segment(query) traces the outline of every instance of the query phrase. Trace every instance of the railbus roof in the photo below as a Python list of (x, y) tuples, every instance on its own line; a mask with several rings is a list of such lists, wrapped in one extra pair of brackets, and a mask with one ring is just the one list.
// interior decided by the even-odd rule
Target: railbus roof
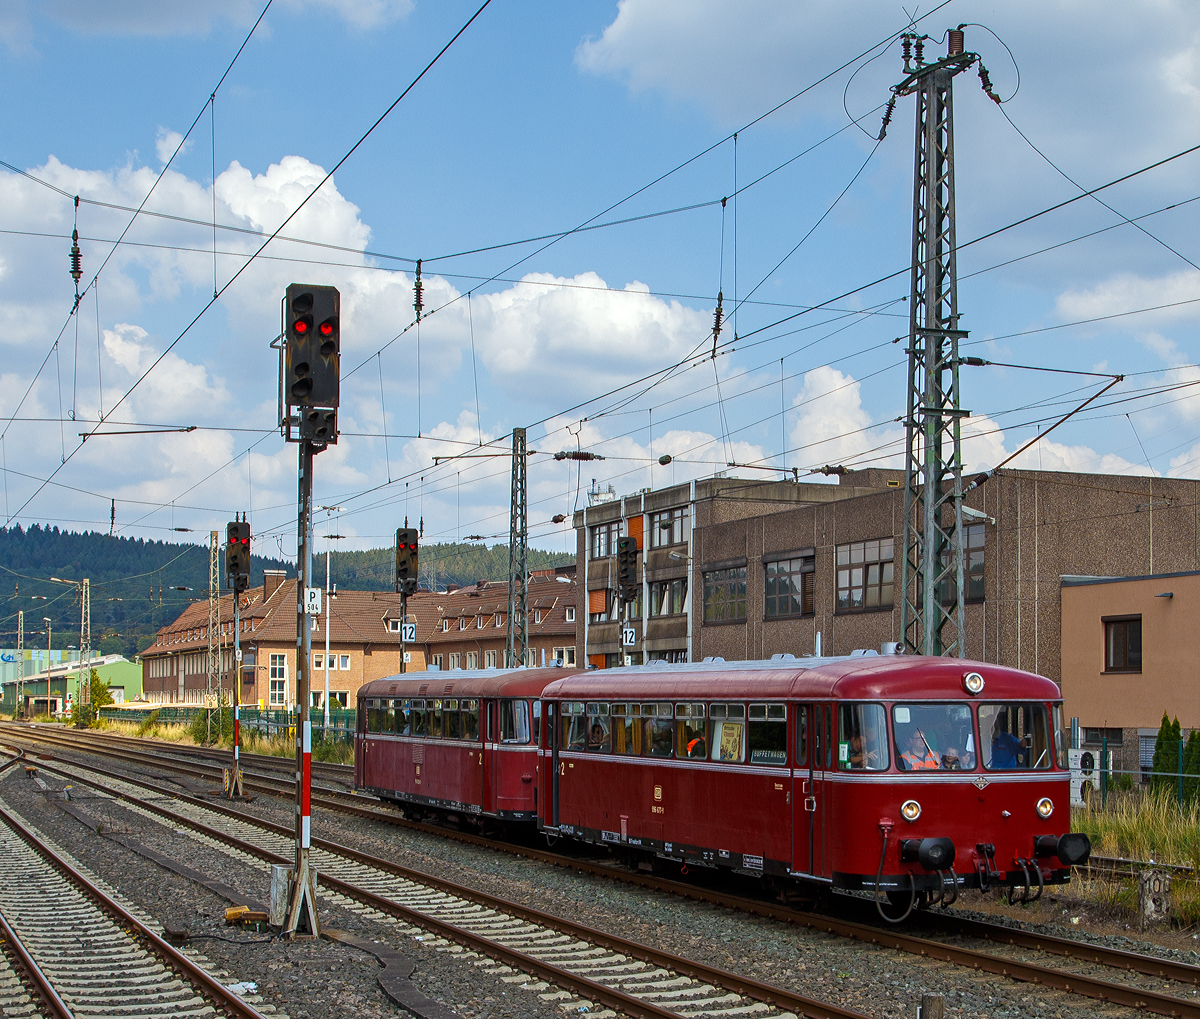
[[(733, 697), (743, 699), (836, 700), (1024, 700), (1049, 701), (1062, 699), (1058, 686), (1046, 677), (994, 664), (953, 658), (897, 655), (859, 655), (833, 658), (788, 658), (757, 661), (665, 663), (575, 672), (559, 676), (542, 691), (545, 698), (573, 700), (727, 699)], [(962, 678), (972, 671), (984, 677), (984, 690), (974, 698), (965, 691)]]
[(393, 675), (364, 684), (358, 691), (357, 697), (425, 697), (432, 698), (447, 697), (470, 698), (493, 697), (538, 697), (548, 684), (567, 675), (579, 674), (580, 670), (550, 667), (539, 668), (427, 671)]

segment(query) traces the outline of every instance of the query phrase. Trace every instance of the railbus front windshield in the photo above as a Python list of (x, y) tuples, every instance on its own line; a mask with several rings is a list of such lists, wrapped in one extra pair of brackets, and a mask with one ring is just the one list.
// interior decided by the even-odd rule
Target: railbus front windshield
[(840, 770), (886, 770), (889, 765), (889, 755), (885, 708), (879, 704), (852, 704), (840, 704), (838, 715), (839, 722), (838, 741), (838, 766)]
[(1050, 715), (1046, 704), (1038, 701), (979, 704), (979, 725), (983, 763), (988, 770), (1043, 770), (1051, 768), (1052, 762), (1057, 756), (1051, 734)]
[(970, 705), (965, 703), (931, 704), (927, 703), (895, 704), (891, 710), (897, 755), (897, 765), (900, 770), (920, 771), (933, 770), (974, 770), (977, 765), (977, 754)]

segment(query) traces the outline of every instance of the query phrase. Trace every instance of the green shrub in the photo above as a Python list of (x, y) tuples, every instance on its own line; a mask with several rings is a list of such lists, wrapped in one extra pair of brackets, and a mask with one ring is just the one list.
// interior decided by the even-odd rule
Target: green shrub
[(152, 733), (157, 727), (159, 716), (159, 711), (153, 710), (147, 717), (147, 718), (136, 724), (135, 735), (142, 737)]

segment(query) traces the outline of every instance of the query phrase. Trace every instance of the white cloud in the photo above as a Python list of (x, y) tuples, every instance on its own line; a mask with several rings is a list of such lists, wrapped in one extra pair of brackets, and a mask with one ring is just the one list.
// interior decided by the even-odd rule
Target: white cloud
[(1060, 294), (1056, 303), (1056, 311), (1061, 318), (1070, 321), (1092, 319), (1143, 308), (1154, 308), (1190, 301), (1197, 302), (1136, 317), (1136, 323), (1193, 318), (1200, 314), (1200, 275), (1194, 270), (1183, 270), (1156, 277), (1148, 277), (1129, 272), (1119, 273), (1089, 288), (1071, 288)]
[(171, 159), (178, 149), (181, 154), (191, 148), (191, 140), (181, 149), (179, 149), (180, 144), (183, 140), (183, 136), (180, 132), (159, 127), (155, 148), (159, 161), (165, 164)]
[[(172, 352), (165, 355), (132, 393), (127, 401), (145, 421), (157, 423), (177, 423), (181, 415), (206, 418), (222, 409), (229, 399), (223, 381), (212, 380), (204, 366), (190, 363)], [(123, 323), (103, 332), (103, 347), (111, 362), (121, 369), (126, 389), (145, 373), (159, 356), (159, 350), (147, 340), (147, 332), (139, 326)]]
[[(864, 450), (891, 442), (901, 437), (903, 433), (894, 427), (871, 428), (871, 416), (862, 405), (860, 382), (830, 366), (821, 366), (806, 373), (800, 392), (794, 397), (792, 407), (804, 409), (796, 418), (789, 434), (790, 447), (797, 451), (788, 457), (792, 463), (802, 467), (817, 463), (834, 465), (862, 458)], [(880, 454), (872, 454), (871, 462), (863, 466), (897, 466), (902, 464), (902, 449), (884, 459), (878, 459)], [(825, 480), (818, 477), (809, 480)]]

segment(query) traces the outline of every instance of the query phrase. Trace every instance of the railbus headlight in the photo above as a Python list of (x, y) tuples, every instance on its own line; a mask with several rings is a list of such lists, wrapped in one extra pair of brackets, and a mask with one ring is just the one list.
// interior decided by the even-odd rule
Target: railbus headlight
[(985, 685), (982, 675), (976, 672), (969, 672), (963, 676), (963, 686), (967, 693), (973, 696), (980, 694), (983, 690)]
[(908, 822), (914, 822), (920, 817), (922, 809), (920, 804), (916, 801), (911, 799), (904, 802), (900, 809), (902, 815)]
[(1035, 809), (1040, 817), (1047, 820), (1053, 813), (1054, 809), (1054, 803), (1047, 797), (1042, 797), (1037, 801)]

